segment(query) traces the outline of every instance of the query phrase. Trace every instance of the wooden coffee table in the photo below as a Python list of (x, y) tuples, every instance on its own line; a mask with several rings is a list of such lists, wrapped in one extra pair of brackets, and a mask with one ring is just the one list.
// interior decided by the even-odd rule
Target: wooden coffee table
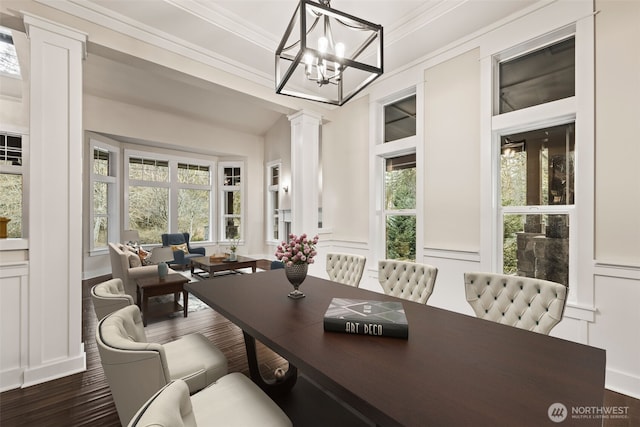
[[(184, 317), (188, 316), (188, 291), (183, 287), (190, 280), (181, 274), (173, 273), (161, 278), (157, 276), (137, 279), (137, 301), (142, 313), (144, 327), (146, 326), (149, 317), (155, 317), (183, 310)], [(165, 303), (154, 304), (150, 311), (148, 305), (148, 300), (150, 297), (170, 294), (174, 293), (174, 301)], [(178, 303), (181, 292), (183, 296), (183, 307)]]
[[(191, 258), (191, 275), (203, 279), (212, 278), (215, 272), (226, 271), (235, 271), (244, 268), (251, 268), (253, 273), (255, 273), (257, 268), (257, 261), (258, 260), (242, 256), (237, 256), (237, 261), (212, 261), (209, 256)], [(202, 272), (195, 272), (196, 268), (202, 270)], [(204, 275), (205, 272), (209, 275)]]

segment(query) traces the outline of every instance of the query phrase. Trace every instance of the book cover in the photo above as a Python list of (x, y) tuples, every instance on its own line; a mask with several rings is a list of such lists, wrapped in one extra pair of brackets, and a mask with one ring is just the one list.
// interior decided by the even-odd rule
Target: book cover
[(324, 316), (324, 330), (352, 334), (392, 337), (408, 339), (408, 324), (402, 303), (398, 301), (376, 301), (340, 298), (333, 298)]

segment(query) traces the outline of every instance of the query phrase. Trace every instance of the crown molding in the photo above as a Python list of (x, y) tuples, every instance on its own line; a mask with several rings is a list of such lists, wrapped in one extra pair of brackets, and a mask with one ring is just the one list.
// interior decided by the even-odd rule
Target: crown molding
[[(272, 76), (233, 60), (201, 47), (177, 38), (167, 33), (124, 16), (91, 2), (80, 0), (34, 0), (34, 1), (97, 25), (107, 28), (132, 38), (218, 69), (228, 73), (269, 88), (273, 87)], [(174, 0), (179, 3), (184, 0)]]

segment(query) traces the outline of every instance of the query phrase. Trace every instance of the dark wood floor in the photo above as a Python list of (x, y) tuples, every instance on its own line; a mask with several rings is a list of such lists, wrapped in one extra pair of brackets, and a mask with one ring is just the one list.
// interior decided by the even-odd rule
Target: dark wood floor
[[(0, 394), (0, 427), (80, 426), (118, 426), (119, 422), (114, 404), (101, 365), (94, 338), (96, 319), (88, 291), (96, 281), (88, 281), (83, 284), (83, 336), (87, 361), (87, 371), (26, 388), (8, 391)], [(229, 359), (229, 372), (237, 371), (248, 374), (248, 369), (241, 330), (222, 316), (208, 308), (197, 312), (190, 313), (186, 319), (181, 316), (150, 322), (146, 329), (147, 339), (154, 342), (167, 342), (189, 333), (199, 332), (211, 339)], [(640, 400), (606, 390), (604, 406), (628, 407), (628, 418), (604, 420), (605, 427), (625, 427), (640, 426)], [(279, 356), (259, 344), (259, 356), (263, 373), (268, 376), (278, 367), (287, 364)], [(315, 423), (297, 422), (294, 415), (284, 408), (297, 426), (318, 425), (351, 427), (363, 424), (359, 421), (340, 421), (336, 418), (323, 419), (316, 417)], [(316, 392), (308, 383), (303, 382), (295, 387), (307, 394)], [(322, 396), (317, 396), (314, 406), (318, 408)], [(326, 411), (322, 410), (322, 416), (329, 416)]]

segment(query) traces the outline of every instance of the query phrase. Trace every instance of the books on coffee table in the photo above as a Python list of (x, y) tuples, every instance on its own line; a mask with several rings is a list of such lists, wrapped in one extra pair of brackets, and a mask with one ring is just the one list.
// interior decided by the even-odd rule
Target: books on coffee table
[(376, 301), (341, 298), (333, 298), (324, 316), (324, 330), (352, 334), (392, 337), (408, 339), (408, 324), (402, 303), (398, 301)]

